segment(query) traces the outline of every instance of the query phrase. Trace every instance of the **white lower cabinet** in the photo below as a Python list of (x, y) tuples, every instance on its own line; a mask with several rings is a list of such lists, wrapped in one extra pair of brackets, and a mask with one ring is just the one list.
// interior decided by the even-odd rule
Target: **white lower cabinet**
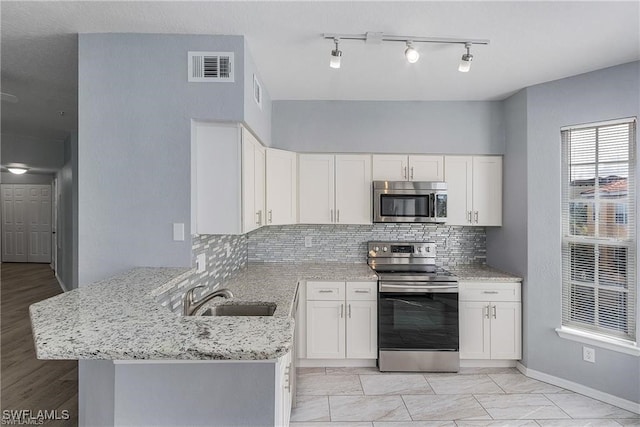
[(377, 359), (377, 305), (376, 282), (316, 282), (308, 281), (307, 285), (306, 312), (306, 358), (311, 359)]
[(516, 360), (521, 358), (521, 283), (459, 282), (459, 289), (460, 359), (499, 359)]
[(292, 393), (292, 384), (294, 372), (293, 371), (291, 353), (287, 353), (286, 355), (278, 359), (277, 368), (278, 377), (276, 383), (276, 391), (275, 426), (288, 426), (290, 421), (290, 417), (292, 405), (292, 400), (294, 397)]

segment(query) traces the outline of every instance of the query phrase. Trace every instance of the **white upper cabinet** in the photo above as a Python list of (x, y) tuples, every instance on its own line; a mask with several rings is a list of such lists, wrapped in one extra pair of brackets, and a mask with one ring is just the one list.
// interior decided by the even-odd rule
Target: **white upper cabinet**
[(243, 128), (242, 131), (242, 187), (243, 217), (242, 232), (245, 233), (249, 232), (264, 225), (266, 220), (265, 215), (265, 149), (252, 134)]
[(266, 224), (271, 225), (292, 224), (296, 223), (297, 201), (297, 190), (296, 181), (297, 171), (297, 157), (296, 153), (282, 150), (268, 148), (266, 151)]
[(300, 154), (299, 159), (299, 223), (324, 224), (338, 223), (345, 224), (371, 224), (371, 155), (344, 155)]
[(194, 122), (192, 126), (192, 205), (195, 213), (192, 218), (195, 225), (191, 233), (202, 234), (237, 234), (246, 233), (265, 224), (265, 149), (257, 139), (246, 129), (238, 124)]
[(335, 176), (334, 172), (335, 164), (335, 155), (301, 154), (299, 157), (299, 187), (299, 223), (328, 224), (334, 222), (335, 184)]
[(498, 226), (502, 225), (502, 156), (445, 156), (445, 179), (448, 188), (447, 225)]
[(373, 180), (401, 181), (405, 180), (414, 181), (444, 181), (444, 156), (432, 155), (376, 155), (373, 155)]
[(371, 217), (372, 213), (371, 208), (371, 193), (372, 189), (371, 185), (371, 156), (367, 155), (336, 155), (335, 162), (335, 205), (336, 211), (334, 219), (336, 223), (345, 224), (367, 224), (371, 223)]

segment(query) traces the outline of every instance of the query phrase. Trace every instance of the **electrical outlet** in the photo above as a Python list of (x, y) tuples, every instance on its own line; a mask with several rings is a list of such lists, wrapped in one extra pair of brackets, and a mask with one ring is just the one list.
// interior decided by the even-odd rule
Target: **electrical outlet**
[(225, 247), (226, 256), (229, 257), (231, 256), (231, 247), (229, 243), (227, 243), (226, 242)]
[(594, 363), (595, 363), (595, 349), (583, 346), (583, 360), (587, 362)]
[(199, 273), (204, 272), (206, 268), (206, 256), (203, 252), (203, 254), (199, 254), (196, 259), (197, 271)]
[(312, 236), (305, 236), (304, 241), (305, 247), (308, 248), (312, 247), (313, 243)]

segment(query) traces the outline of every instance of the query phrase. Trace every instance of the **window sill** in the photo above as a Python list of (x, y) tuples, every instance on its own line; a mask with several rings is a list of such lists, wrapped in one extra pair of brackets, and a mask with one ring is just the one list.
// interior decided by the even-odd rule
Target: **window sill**
[(598, 335), (565, 327), (555, 329), (556, 333), (562, 338), (587, 344), (630, 355), (640, 357), (640, 347), (624, 341), (605, 337)]

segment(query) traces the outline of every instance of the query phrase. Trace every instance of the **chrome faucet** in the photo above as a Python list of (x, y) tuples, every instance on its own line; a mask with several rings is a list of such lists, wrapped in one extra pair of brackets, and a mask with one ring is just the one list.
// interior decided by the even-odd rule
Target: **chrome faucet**
[(191, 316), (195, 314), (201, 307), (212, 299), (219, 296), (225, 298), (233, 298), (233, 295), (231, 291), (227, 289), (217, 289), (206, 295), (202, 299), (198, 301), (194, 301), (193, 293), (196, 289), (200, 288), (204, 288), (206, 286), (195, 286), (186, 292), (183, 298), (183, 316)]

